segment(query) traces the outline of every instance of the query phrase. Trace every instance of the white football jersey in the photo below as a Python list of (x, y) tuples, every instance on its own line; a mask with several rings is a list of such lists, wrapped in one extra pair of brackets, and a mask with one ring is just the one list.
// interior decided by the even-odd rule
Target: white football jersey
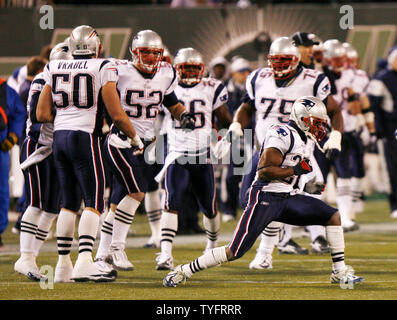
[(212, 124), (212, 112), (228, 101), (228, 93), (226, 88), (221, 81), (211, 78), (205, 78), (199, 83), (192, 87), (187, 87), (182, 85), (178, 85), (175, 91), (179, 101), (184, 105), (187, 110), (195, 116), (195, 129), (187, 131), (181, 130), (179, 121), (171, 118), (171, 115), (168, 110), (165, 111), (166, 117), (165, 123), (168, 124), (167, 133), (167, 139), (170, 151), (182, 152), (187, 151), (193, 153), (200, 153), (205, 151), (210, 147)]
[(51, 86), (53, 102), (56, 108), (56, 114), (54, 122), (54, 131), (61, 130), (83, 131), (89, 133), (95, 133), (100, 134), (103, 125), (102, 116), (104, 106), (101, 102), (100, 92), (102, 87), (108, 82), (117, 82), (118, 78), (115, 66), (109, 61), (105, 59), (85, 59), (77, 60), (55, 60), (48, 63), (44, 70), (44, 76), (46, 83)]
[(289, 86), (281, 87), (277, 87), (271, 68), (262, 68), (251, 73), (247, 79), (246, 83), (246, 87), (249, 98), (255, 102), (256, 114), (256, 124), (255, 131), (259, 144), (263, 143), (268, 128), (274, 124), (283, 124), (288, 123), (293, 103), (299, 98), (303, 96), (314, 96), (322, 100), (326, 99), (330, 93), (331, 87), (329, 80), (322, 72), (311, 69), (301, 68), (300, 72), (293, 82)]
[(117, 68), (119, 79), (117, 84), (117, 88), (120, 94), (120, 98), (122, 106), (128, 116), (138, 135), (145, 140), (152, 140), (155, 136), (154, 124), (162, 103), (165, 96), (172, 93), (177, 85), (178, 79), (176, 70), (167, 62), (162, 62), (161, 66), (155, 75), (151, 78), (145, 78), (131, 63), (118, 65)]
[(47, 146), (51, 146), (53, 141), (53, 130), (54, 126), (53, 123), (48, 123), (32, 124), (30, 116), (31, 104), (33, 95), (41, 92), (45, 86), (44, 73), (42, 72), (37, 74), (33, 80), (30, 88), (27, 103), (27, 114), (28, 116), (26, 124), (26, 136), (29, 136), (29, 131), (37, 131), (38, 137), (38, 143)]
[(335, 84), (337, 89), (337, 93), (333, 97), (341, 109), (343, 118), (343, 132), (351, 132), (355, 130), (357, 125), (357, 120), (355, 115), (351, 114), (348, 108), (348, 102), (347, 100), (349, 95), (348, 92), (349, 88), (353, 89), (354, 92), (359, 94), (363, 91), (362, 78), (358, 78), (353, 69), (347, 69), (341, 72), (341, 76), (337, 79), (335, 79)]
[[(304, 158), (308, 158), (313, 153), (314, 143), (311, 139), (306, 139), (306, 142), (303, 141), (296, 129), (288, 125), (271, 125), (268, 129), (265, 135), (260, 154), (261, 155), (264, 150), (268, 148), (274, 148), (279, 150), (283, 156), (283, 161), (280, 167), (292, 167), (298, 164)], [(304, 175), (298, 176), (292, 176), (278, 180), (264, 181), (259, 179), (257, 172), (254, 183), (256, 185), (262, 186), (262, 191), (269, 192), (284, 192), (293, 194), (301, 192), (303, 188), (302, 181), (301, 181)]]
[(370, 80), (368, 75), (364, 70), (358, 69), (352, 69), (354, 73), (353, 86), (354, 91), (361, 96), (366, 95), (367, 90)]

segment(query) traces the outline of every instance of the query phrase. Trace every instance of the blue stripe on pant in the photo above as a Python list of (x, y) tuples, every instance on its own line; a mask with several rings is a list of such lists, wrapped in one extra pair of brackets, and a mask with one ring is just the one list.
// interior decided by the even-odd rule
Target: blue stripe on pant
[(309, 196), (299, 195), (292, 196), (284, 193), (268, 193), (261, 191), (261, 187), (253, 185), (249, 193), (248, 204), (243, 213), (235, 230), (232, 241), (228, 245), (235, 257), (240, 258), (252, 247), (258, 237), (267, 225), (274, 220), (288, 224), (305, 226), (308, 225), (326, 225), (329, 220), (337, 210), (320, 200)]
[(77, 211), (81, 203), (81, 199), (76, 191), (76, 187), (79, 186), (84, 199), (85, 207), (90, 207), (102, 213), (104, 209), (104, 201), (105, 179), (100, 143), (100, 139), (98, 136), (81, 131), (73, 131), (62, 130), (54, 132), (53, 155), (54, 153), (55, 164), (61, 188), (62, 198), (62, 207), (72, 211)]

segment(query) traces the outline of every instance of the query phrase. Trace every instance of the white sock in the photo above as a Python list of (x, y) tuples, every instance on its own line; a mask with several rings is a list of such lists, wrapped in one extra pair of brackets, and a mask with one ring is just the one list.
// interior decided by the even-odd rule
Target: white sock
[(161, 219), (161, 252), (170, 255), (172, 255), (172, 249), (173, 241), (176, 235), (178, 228), (178, 215), (176, 214), (165, 211), (163, 211)]
[(41, 209), (35, 207), (29, 206), (24, 213), (21, 221), (20, 244), (20, 250), (21, 254), (24, 253), (33, 253), (32, 243), (35, 238), (39, 221), (41, 214)]
[(292, 225), (286, 224), (284, 224), (284, 235), (279, 244), (279, 246), (285, 246), (288, 241), (292, 238)]
[(325, 231), (325, 227), (320, 225), (310, 225), (312, 226), (307, 226), (307, 230), (308, 229), (310, 234), (311, 242), (313, 242), (315, 241), (317, 237), (321, 236), (325, 238), (326, 236)]
[(282, 225), (282, 223), (276, 221), (272, 221), (264, 230), (261, 235), (261, 240), (259, 246), (257, 250), (257, 254), (262, 254), (260, 255), (268, 254), (272, 254), (273, 252), (274, 247), (276, 246), (279, 241), (279, 234), (280, 228)]
[(352, 197), (350, 191), (350, 179), (347, 179), (337, 178), (336, 186), (337, 190), (337, 193), (336, 200), (339, 212), (341, 216), (342, 221), (349, 220), (351, 219), (352, 207)]
[(355, 213), (357, 212), (361, 212), (362, 210), (362, 206), (358, 207), (358, 206), (362, 204), (362, 200), (364, 193), (363, 183), (363, 179), (361, 178), (352, 177), (351, 182), (352, 205), (353, 207), (352, 213), (353, 213), (351, 218), (355, 220)]
[(110, 209), (102, 225), (101, 232), (100, 240), (98, 248), (96, 255), (96, 258), (104, 257), (107, 256), (109, 251), (112, 240), (113, 226), (115, 214), (115, 212), (111, 210)]
[(81, 215), (78, 229), (79, 239), (79, 254), (78, 259), (84, 258), (92, 261), (92, 256), (93, 246), (96, 238), (99, 222), (99, 215), (96, 213), (88, 209), (84, 209)]
[(189, 277), (191, 277), (193, 273), (209, 268), (219, 265), (228, 261), (226, 253), (226, 246), (221, 246), (223, 247), (218, 247), (210, 250), (205, 253), (201, 256), (190, 263), (182, 265), (182, 269), (185, 274)]
[(159, 241), (161, 237), (161, 219), (162, 209), (160, 195), (160, 189), (152, 192), (147, 192), (145, 195), (145, 208), (150, 228), (151, 228), (151, 237), (149, 241), (150, 243), (154, 243)]
[(345, 268), (344, 257), (345, 242), (344, 241), (343, 226), (325, 226), (326, 234), (330, 249), (333, 263), (333, 270), (337, 271)]
[(212, 249), (216, 247), (217, 245), (218, 235), (220, 227), (220, 217), (219, 212), (214, 218), (210, 219), (204, 215), (203, 216), (203, 224), (207, 237), (207, 242), (206, 249)]
[(57, 218), (56, 231), (57, 241), (59, 258), (59, 262), (66, 260), (70, 260), (70, 252), (73, 240), (75, 228), (76, 214), (70, 211), (63, 209), (62, 208)]
[(32, 247), (34, 255), (37, 257), (42, 246), (42, 245), (47, 237), (53, 223), (53, 222), (57, 216), (56, 214), (50, 213), (44, 211), (43, 210), (39, 221), (35, 239), (33, 240)]
[(112, 243), (111, 244), (112, 248), (123, 249), (125, 248), (125, 244), (129, 228), (134, 218), (136, 211), (141, 203), (128, 195), (121, 200), (116, 209), (113, 227)]

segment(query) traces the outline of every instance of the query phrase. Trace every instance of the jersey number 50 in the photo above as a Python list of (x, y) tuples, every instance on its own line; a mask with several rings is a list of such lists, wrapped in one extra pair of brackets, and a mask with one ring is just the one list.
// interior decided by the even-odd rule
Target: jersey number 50
[[(80, 73), (75, 75), (72, 79), (70, 74), (53, 74), (53, 84), (52, 91), (54, 95), (61, 95), (61, 103), (54, 101), (54, 105), (58, 108), (65, 108), (69, 106), (73, 105), (78, 108), (88, 109), (94, 106), (94, 95), (93, 80), (92, 75), (85, 73)], [(67, 92), (58, 88), (60, 82), (67, 85), (72, 81), (72, 96), (71, 98)]]

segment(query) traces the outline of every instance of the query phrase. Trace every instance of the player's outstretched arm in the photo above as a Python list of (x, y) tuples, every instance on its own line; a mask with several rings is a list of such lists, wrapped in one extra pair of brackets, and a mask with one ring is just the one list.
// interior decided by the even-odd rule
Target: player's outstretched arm
[(45, 86), (40, 95), (39, 98), (36, 111), (36, 117), (37, 121), (42, 122), (53, 122), (55, 116), (53, 112), (53, 103), (51, 91), (51, 87), (49, 85), (45, 85)]
[(127, 115), (123, 109), (121, 105), (119, 97), (117, 93), (116, 82), (107, 82), (102, 89), (102, 97), (105, 104), (107, 110), (115, 125), (126, 135), (132, 139), (132, 145), (138, 147), (139, 149), (143, 148), (143, 144), (141, 140), (137, 134)]

